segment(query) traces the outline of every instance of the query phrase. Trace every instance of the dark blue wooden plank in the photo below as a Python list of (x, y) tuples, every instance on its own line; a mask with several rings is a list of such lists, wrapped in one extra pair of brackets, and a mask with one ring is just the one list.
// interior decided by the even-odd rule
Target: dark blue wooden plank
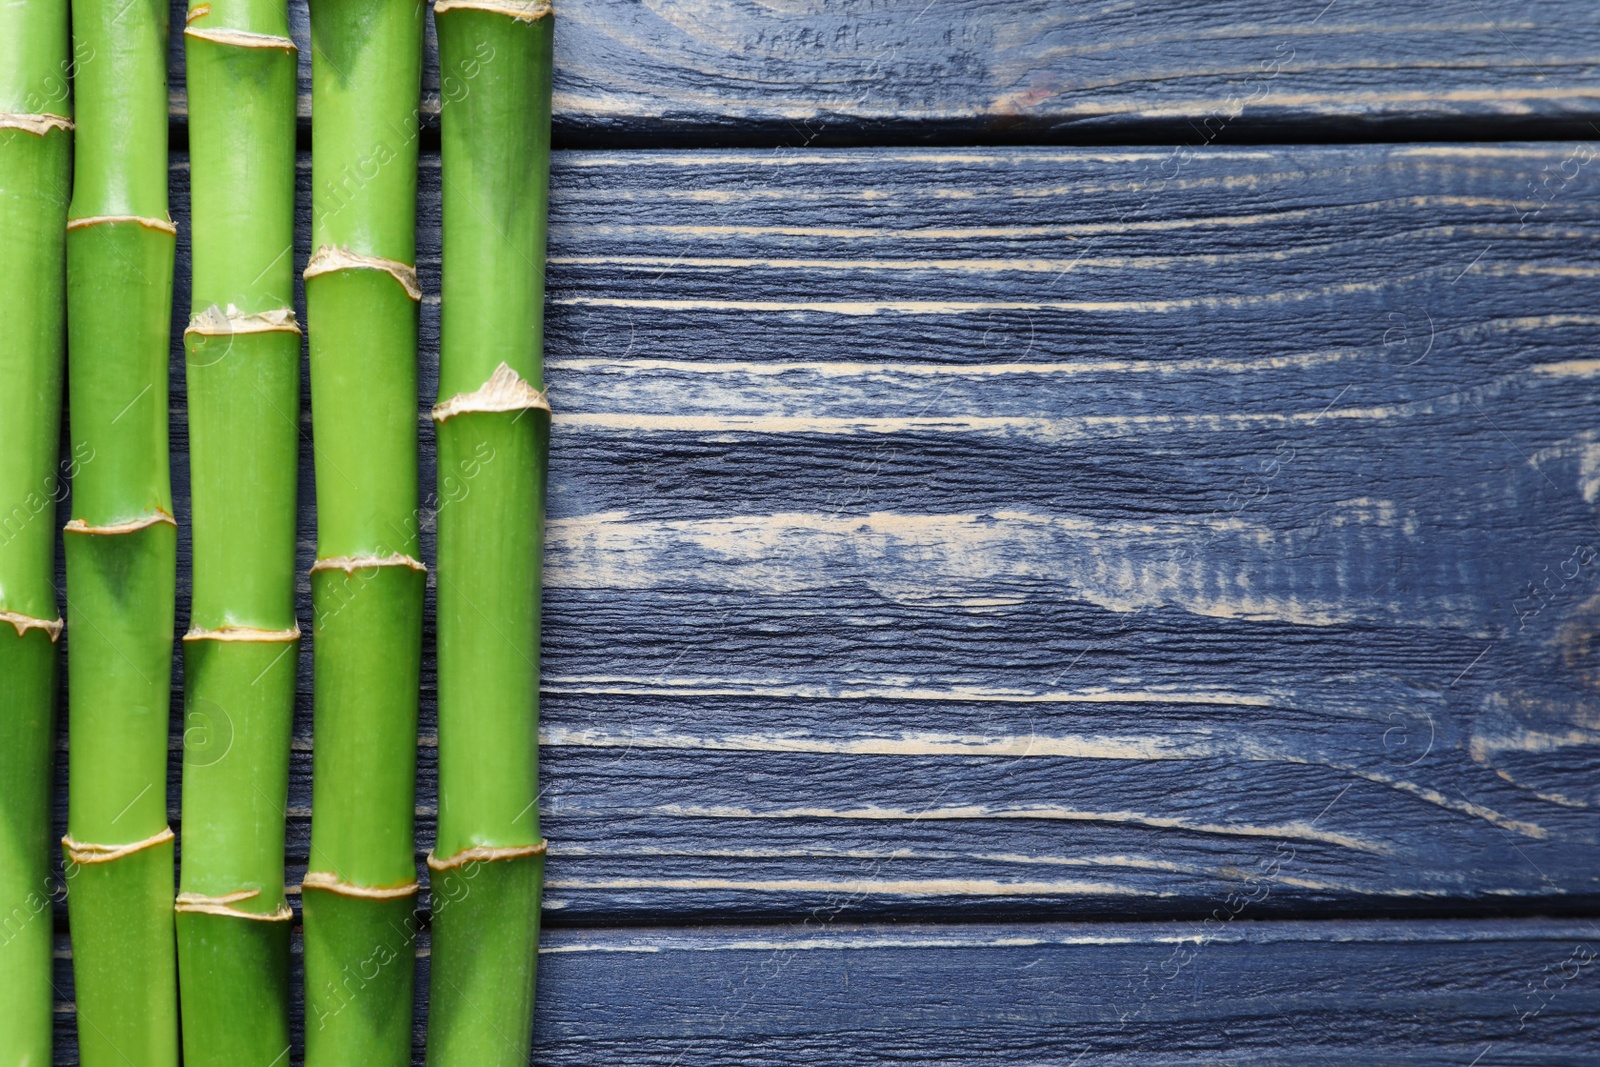
[[(1588, 922), (1258, 923), (1240, 918), (1176, 925), (861, 926), (829, 921), (826, 915), (804, 924), (707, 930), (550, 931), (543, 940), (534, 1064), (862, 1065), (904, 1062), (960, 1065), (1176, 1064), (1495, 1065), (1576, 1065), (1600, 1062), (1593, 1021), (1600, 1008), (1600, 933)], [(74, 1064), (69, 968), (60, 960), (61, 1064)], [(419, 955), (419, 990), (427, 984), (426, 934)], [(417, 1007), (419, 1064), (426, 1005)]]
[[(1219, 137), (1335, 135), (1510, 135), (1536, 127), (1586, 137), (1600, 109), (1600, 17), (1592, 5), (1569, 0), (1531, 0), (1491, 9), (1472, 0), (1343, 0), (1285, 4), (1254, 0), (1164, 0), (1154, 3), (1066, 6), (1047, 0), (870, 0), (790, 5), (737, 0), (647, 5), (633, 0), (587, 0), (558, 5), (555, 131), (568, 142), (601, 145), (684, 142), (803, 145), (931, 138), (956, 141), (1145, 136), (1205, 143)], [(471, 71), (438, 71), (430, 18), (425, 110), (436, 112), (441, 95), (470, 91)], [(310, 77), (307, 0), (290, 5), (305, 88)], [(175, 71), (182, 70), (178, 35), (185, 4), (173, 3)], [(181, 78), (174, 76), (174, 112), (184, 115)]]

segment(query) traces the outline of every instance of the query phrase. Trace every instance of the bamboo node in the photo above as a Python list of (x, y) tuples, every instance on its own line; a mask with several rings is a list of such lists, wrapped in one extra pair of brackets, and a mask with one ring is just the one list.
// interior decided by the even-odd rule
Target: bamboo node
[(17, 129), (42, 137), (54, 129), (69, 131), (74, 130), (74, 122), (70, 118), (48, 113), (32, 114), (0, 112), (0, 129)]
[(432, 407), (432, 419), (439, 424), (456, 415), (479, 412), (504, 412), (530, 410), (551, 411), (546, 392), (533, 387), (505, 362), (501, 362), (486, 383), (473, 393), (458, 394)]
[(174, 839), (174, 834), (170, 827), (164, 827), (160, 832), (140, 841), (124, 844), (104, 844), (77, 842), (69, 834), (61, 839), (69, 860), (75, 864), (84, 865), (108, 863), (143, 850), (155, 847)]
[(464, 866), (472, 862), (516, 859), (546, 854), (548, 841), (543, 839), (531, 846), (472, 846), (458, 851), (442, 860), (436, 858), (431, 849), (427, 857), (427, 865), (433, 871), (444, 871)]
[[(199, 28), (188, 26), (184, 31), (185, 36), (237, 47), (261, 49), (283, 49), (294, 54), (298, 48), (290, 38), (241, 30), (218, 28)], [(187, 22), (204, 15), (192, 13)], [(204, 13), (209, 13), (208, 5)]]
[(132, 215), (107, 215), (70, 219), (67, 223), (66, 229), (70, 231), (104, 224), (135, 223), (144, 227), (173, 235), (177, 232), (176, 224), (171, 218), (161, 219)]
[(245, 313), (230, 303), (224, 308), (214, 305), (195, 315), (185, 330), (185, 335), (218, 336), (270, 332), (284, 332), (301, 333), (294, 312), (291, 308), (280, 308), (263, 312)]
[(398, 553), (385, 556), (368, 555), (331, 557), (317, 560), (310, 569), (310, 573), (328, 570), (340, 570), (352, 576), (356, 570), (380, 567), (405, 566), (419, 572), (426, 572), (426, 566), (410, 556)]
[(389, 273), (400, 283), (412, 300), (420, 302), (422, 294), (414, 266), (389, 259), (356, 253), (344, 246), (324, 246), (317, 248), (303, 272), (303, 277), (308, 280), (316, 276), (351, 269), (379, 270)]
[(37, 629), (47, 633), (51, 642), (56, 644), (64, 627), (64, 621), (59, 618), (52, 620), (42, 619), (10, 611), (0, 611), (0, 622), (9, 623), (13, 626), (19, 639), (30, 630)]
[(261, 896), (259, 889), (238, 891), (220, 896), (211, 896), (195, 893), (179, 893), (175, 899), (174, 912), (204, 914), (258, 921), (275, 922), (292, 920), (293, 912), (284, 901), (271, 913), (248, 912), (233, 908), (231, 904)]
[(300, 639), (301, 633), (297, 626), (289, 629), (270, 630), (247, 627), (225, 626), (215, 629), (192, 629), (183, 636), (182, 641), (205, 641), (281, 643), (293, 642)]
[(346, 882), (330, 872), (308, 871), (302, 882), (302, 892), (307, 888), (324, 890), (348, 897), (379, 900), (404, 898), (416, 895), (419, 885), (414, 881), (399, 886), (387, 887), (369, 887)]
[(435, 17), (456, 9), (480, 10), (509, 16), (519, 21), (533, 21), (553, 15), (553, 8), (550, 0), (436, 0), (434, 7)]
[(95, 535), (116, 535), (131, 534), (155, 525), (164, 524), (177, 525), (174, 517), (163, 509), (158, 509), (154, 513), (118, 523), (99, 526), (91, 525), (84, 519), (76, 518), (69, 521), (64, 528), (64, 533)]

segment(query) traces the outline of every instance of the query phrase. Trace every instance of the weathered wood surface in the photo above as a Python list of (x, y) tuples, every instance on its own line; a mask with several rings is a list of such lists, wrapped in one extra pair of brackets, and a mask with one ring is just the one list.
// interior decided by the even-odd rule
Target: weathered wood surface
[[(1525, 135), (1531, 123), (1587, 138), (1600, 111), (1600, 9), (1579, 0), (1525, 0), (1514, 5), (1484, 5), (1475, 0), (1198, 0), (1070, 5), (1051, 0), (583, 0), (558, 5), (555, 130), (566, 142), (602, 145), (704, 141), (762, 144), (868, 143), (889, 138), (990, 139), (1153, 136), (1199, 140), (1293, 130), (1292, 140), (1312, 134), (1369, 135), (1386, 126), (1406, 126), (1405, 137)], [(436, 111), (442, 94), (469, 92), (473, 71), (438, 71), (430, 17), (425, 111)], [(302, 116), (309, 116), (310, 55), (307, 0), (294, 0), (292, 31), (301, 48)], [(174, 71), (181, 71), (182, 0), (174, 0)], [(181, 77), (174, 75), (174, 112), (185, 114)]]
[[(1170, 152), (1072, 150), (562, 154), (555, 163), (548, 355), (555, 412), (544, 653), (544, 805), (552, 922), (796, 916), (844, 908), (852, 916), (1203, 916), (1232, 892), (1252, 893), (1254, 916), (1593, 908), (1600, 868), (1596, 631), (1600, 608), (1594, 309), (1600, 191), (1587, 146), (1206, 149), (1166, 176)], [(301, 872), (309, 827), (310, 657), (306, 650), (290, 812), (291, 867)], [(418, 855), (432, 842), (432, 657), (425, 670)], [(437, 170), (424, 165), (421, 277), (438, 292)], [(188, 510), (181, 360), (174, 350), (174, 477), (181, 521)], [(424, 404), (434, 399), (438, 305), (424, 299)], [(301, 565), (312, 557), (310, 447), (305, 448)], [(435, 489), (427, 422), (425, 500), (471, 492), (470, 476)]]
[(1600, 191), (1587, 146), (1170, 151), (575, 155), (561, 161), (553, 237), (551, 379), (557, 416), (549, 564), (547, 672), (553, 903), (586, 913), (669, 899), (671, 909), (793, 913), (847, 894), (884, 911), (1190, 913), (1267, 869), (1282, 909), (1595, 900), (1597, 885), (1595, 662), (1596, 595), (1594, 286)]
[[(557, 1065), (865, 1065), (893, 1063), (1025, 1065), (1388, 1064), (1493, 1067), (1600, 1063), (1592, 1026), (1600, 1007), (1600, 931), (1587, 921), (1260, 923), (1240, 920), (1199, 925), (1115, 924), (964, 926), (855, 926), (839, 923), (704, 930), (550, 931), (542, 948), (534, 1063)], [(76, 1064), (69, 1003), (61, 1004), (61, 1064)], [(63, 959), (58, 980), (69, 997), (72, 977)], [(419, 988), (426, 986), (426, 937), (419, 959)], [(417, 1004), (419, 1054), (426, 1005)]]

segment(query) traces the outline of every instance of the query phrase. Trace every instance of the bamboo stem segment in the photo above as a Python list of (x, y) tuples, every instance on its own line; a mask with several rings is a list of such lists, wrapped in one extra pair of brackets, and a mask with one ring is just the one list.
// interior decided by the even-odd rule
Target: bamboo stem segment
[(176, 901), (184, 1057), (190, 1067), (269, 1067), (289, 1061), (289, 919), (283, 880), (285, 810), (299, 635), (293, 609), (297, 477), (300, 333), (292, 311), (296, 64), (284, 0), (213, 0), (191, 12), (184, 34), (188, 76), (193, 252), (192, 315), (185, 337), (191, 444), (194, 556), (191, 628), (184, 641), (186, 667), (182, 892)]
[(424, 10), (421, 0), (314, 0), (312, 10), (313, 80), (313, 255), (306, 269), (318, 520), (318, 563), (312, 571), (314, 673), (313, 817), (310, 868), (303, 884), (307, 1067), (406, 1067), (411, 1059), (416, 879), (413, 838), (417, 713), (424, 583), (417, 529), (417, 319), (420, 294), (415, 281), (415, 200)]
[(433, 411), (438, 440), (438, 659), (439, 813), (437, 843), (431, 856), (433, 917), (427, 1062), (433, 1067), (521, 1066), (529, 1062), (545, 848), (538, 823), (537, 738), (541, 560), (550, 409), (543, 392), (542, 347), (553, 21), (548, 3), (507, 0), (440, 0), (435, 7), (443, 88), (442, 153), (444, 225), (440, 401)]
[(73, 479), (73, 519), (66, 531), (70, 709), (68, 878), (80, 1056), (86, 1067), (177, 1064), (178, 1041), (173, 902), (173, 842), (167, 826), (167, 750), (174, 613), (176, 536), (168, 469), (168, 354), (175, 234), (168, 212), (166, 45), (169, 13), (165, 0), (72, 0), (77, 126), (72, 204), (66, 232), (71, 434), (73, 453), (85, 455)]
[(66, 0), (0, 5), (0, 288), (8, 297), (7, 323), (0, 338), (0, 494), (0, 866), (0, 999), (7, 1021), (0, 1028), (0, 1063), (50, 1063), (52, 1034), (50, 802), (59, 619), (54, 586), (55, 507), (58, 497), (57, 461), (65, 334), (65, 243), (71, 143), (68, 11)]

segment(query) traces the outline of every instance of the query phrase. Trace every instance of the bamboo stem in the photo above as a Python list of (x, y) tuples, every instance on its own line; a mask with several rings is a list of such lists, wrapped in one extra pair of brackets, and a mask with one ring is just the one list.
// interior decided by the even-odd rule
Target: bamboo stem
[(444, 95), (442, 146), (444, 228), (440, 403), (434, 408), (439, 450), (438, 576), (439, 812), (437, 843), (431, 855), (433, 922), (427, 1062), (433, 1067), (521, 1066), (528, 1062), (534, 1001), (544, 849), (538, 823), (537, 732), (542, 527), (550, 411), (542, 392), (542, 345), (553, 20), (548, 3), (495, 0), (439, 0), (435, 7)]
[(65, 230), (70, 178), (71, 120), (67, 0), (0, 6), (0, 288), (8, 297), (7, 323), (0, 341), (0, 441), (0, 679), (0, 838), (0, 1004), (5, 1004), (6, 1024), (0, 1027), (0, 1064), (45, 1064), (51, 1062), (52, 1029), (50, 826), (57, 641), (61, 628), (54, 586), (55, 513), (65, 332)]
[(73, 196), (66, 235), (71, 444), (94, 458), (81, 464), (73, 480), (73, 519), (66, 528), (68, 622), (71, 626), (68, 875), (80, 1056), (85, 1067), (177, 1064), (178, 1046), (173, 904), (173, 840), (167, 825), (167, 751), (174, 610), (176, 533), (168, 472), (168, 355), (175, 231), (167, 212), (167, 4), (160, 0), (72, 0), (77, 124)]
[(186, 689), (182, 890), (176, 904), (185, 1063), (193, 1067), (269, 1067), (289, 1060), (289, 912), (284, 893), (283, 858), (289, 753), (299, 635), (293, 608), (297, 478), (300, 334), (292, 311), (296, 69), (285, 0), (214, 0), (191, 11), (185, 31), (188, 88), (193, 242), (192, 320), (185, 334), (189, 408), (194, 552), (191, 628), (185, 639)]
[(413, 837), (417, 714), (424, 580), (417, 529), (417, 314), (420, 295), (415, 276), (415, 202), (424, 8), (420, 0), (315, 0), (312, 6), (313, 80), (313, 256), (306, 269), (318, 507), (318, 562), (312, 569), (315, 724), (311, 859), (303, 887), (307, 1067), (407, 1066), (411, 1059), (416, 877)]

